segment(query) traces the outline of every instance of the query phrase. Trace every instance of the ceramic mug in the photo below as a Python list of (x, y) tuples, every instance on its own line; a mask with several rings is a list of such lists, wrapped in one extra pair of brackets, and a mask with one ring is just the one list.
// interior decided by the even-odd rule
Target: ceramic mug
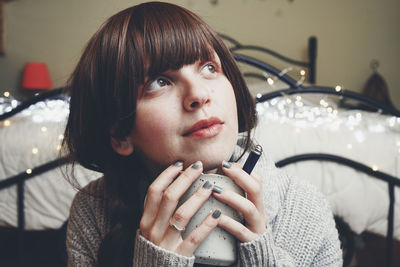
[[(228, 266), (234, 263), (237, 257), (237, 241), (235, 237), (220, 227), (216, 227), (200, 245), (196, 250), (194, 254), (196, 263), (223, 266)], [(212, 212), (218, 209), (224, 214), (240, 222), (243, 220), (240, 213), (224, 203), (218, 200), (211, 195), (208, 200), (204, 203), (197, 212), (191, 219), (182, 235), (184, 239)], [(199, 178), (195, 181), (183, 196), (181, 197), (179, 205), (184, 202), (208, 180), (213, 186), (216, 186), (233, 191), (241, 195), (244, 195), (244, 191), (238, 186), (227, 176), (216, 174), (201, 174)]]

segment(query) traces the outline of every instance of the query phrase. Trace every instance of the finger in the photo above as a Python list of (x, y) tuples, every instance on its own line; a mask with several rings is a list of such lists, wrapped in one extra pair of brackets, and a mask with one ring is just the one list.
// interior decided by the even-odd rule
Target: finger
[(180, 196), (184, 194), (187, 190), (200, 175), (201, 174), (203, 169), (203, 165), (201, 161), (197, 161), (191, 165), (175, 179), (165, 192), (167, 194), (169, 194), (174, 195), (179, 194), (178, 198), (179, 200)]
[(233, 163), (223, 162), (222, 167), (224, 173), (228, 176), (240, 187), (245, 191), (249, 200), (254, 203), (257, 208), (260, 212), (264, 211), (263, 197), (262, 192), (262, 182), (260, 178), (257, 174), (251, 175), (247, 174), (241, 167), (239, 164)]
[(161, 240), (169, 226), (169, 220), (174, 212), (180, 198), (187, 190), (194, 181), (196, 179), (199, 177), (202, 171), (202, 163), (199, 161), (189, 167), (176, 178), (172, 184), (163, 192), (157, 215), (150, 233), (151, 238), (153, 243), (158, 244)]
[(215, 186), (213, 196), (217, 199), (243, 214), (248, 228), (252, 231), (257, 232), (255, 233), (260, 233), (264, 232), (265, 228), (266, 221), (263, 215), (252, 202), (248, 199), (232, 191), (228, 190), (224, 190), (219, 186), (216, 191)]
[[(206, 181), (190, 198), (177, 209), (172, 217), (169, 222), (175, 225), (179, 228), (184, 229), (192, 218), (202, 205), (209, 197), (211, 193), (212, 184), (208, 181)], [(181, 231), (174, 228), (170, 225), (160, 245), (166, 249), (171, 248), (171, 244), (176, 244), (181, 237)]]
[(203, 204), (209, 197), (211, 195), (212, 191), (211, 192), (212, 184), (208, 181), (206, 181), (192, 196), (177, 209), (172, 217), (173, 222), (180, 226), (185, 227), (193, 216), (199, 209)]
[(140, 222), (140, 226), (141, 232), (144, 237), (148, 238), (148, 232), (156, 217), (159, 207), (163, 193), (166, 189), (173, 181), (181, 171), (183, 166), (182, 162), (178, 161), (173, 164), (163, 171), (153, 182), (148, 189), (148, 190), (145, 202), (144, 211)]
[(255, 172), (254, 171), (251, 173), (251, 177), (252, 177), (258, 182), (256, 183), (262, 184), (262, 177)]
[(218, 224), (221, 213), (219, 210), (215, 210), (215, 211), (207, 216), (205, 220), (186, 237), (177, 249), (177, 253), (188, 257), (192, 256), (194, 252), (197, 248), (202, 242), (212, 231)]
[(249, 229), (239, 222), (233, 219), (228, 216), (222, 215), (219, 220), (218, 222), (218, 226), (219, 226), (227, 231), (233, 235), (239, 240), (242, 242), (249, 242), (254, 240), (259, 237), (258, 236), (258, 235), (249, 230)]

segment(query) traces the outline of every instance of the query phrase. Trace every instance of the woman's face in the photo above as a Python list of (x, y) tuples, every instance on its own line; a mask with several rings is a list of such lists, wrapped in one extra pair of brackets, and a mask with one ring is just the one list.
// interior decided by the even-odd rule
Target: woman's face
[(204, 62), (198, 61), (190, 65), (185, 65), (177, 70), (169, 70), (159, 75), (156, 79), (146, 81), (144, 85), (144, 95), (138, 101), (136, 117), (134, 128), (129, 138), (135, 150), (142, 154), (146, 163), (155, 171), (159, 171), (174, 162), (179, 160), (183, 161), (186, 166), (198, 160), (202, 160), (205, 171), (219, 167), (222, 160), (228, 160), (232, 154), (237, 140), (238, 130), (238, 122), (235, 95), (231, 84), (223, 72), (219, 58), (215, 53), (215, 59)]

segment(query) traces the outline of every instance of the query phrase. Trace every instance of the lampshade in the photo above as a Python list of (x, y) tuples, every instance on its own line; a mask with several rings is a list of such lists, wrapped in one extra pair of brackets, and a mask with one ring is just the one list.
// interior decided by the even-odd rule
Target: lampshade
[(24, 68), (22, 84), (22, 88), (27, 89), (35, 89), (42, 90), (51, 89), (52, 85), (49, 74), (48, 69), (45, 63), (27, 63)]

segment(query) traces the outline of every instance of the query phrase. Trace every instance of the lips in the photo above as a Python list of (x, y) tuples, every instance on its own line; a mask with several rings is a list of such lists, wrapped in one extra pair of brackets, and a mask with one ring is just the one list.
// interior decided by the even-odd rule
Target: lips
[(186, 137), (201, 138), (210, 138), (215, 136), (219, 134), (222, 129), (223, 122), (219, 119), (216, 117), (212, 117), (210, 118), (205, 120), (201, 120), (197, 122), (193, 125), (187, 130), (185, 131), (186, 132), (182, 135)]

